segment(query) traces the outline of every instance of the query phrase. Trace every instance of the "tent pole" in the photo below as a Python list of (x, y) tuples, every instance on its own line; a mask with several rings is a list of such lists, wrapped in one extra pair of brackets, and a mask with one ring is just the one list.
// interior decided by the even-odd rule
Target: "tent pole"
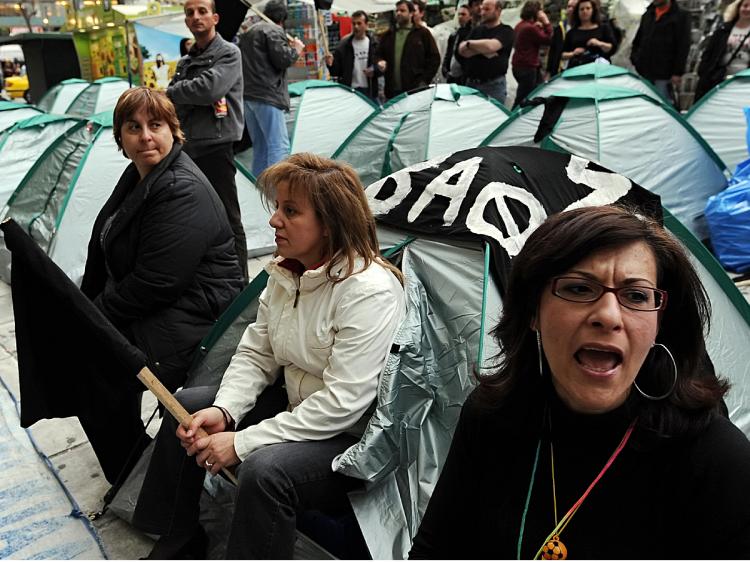
[[(143, 367), (136, 377), (154, 394), (158, 400), (166, 409), (183, 427), (188, 428), (192, 420), (192, 416), (175, 398), (150, 370), (148, 367)], [(238, 485), (239, 483), (235, 475), (228, 467), (223, 467), (222, 471), (233, 484)], [(209, 435), (200, 427), (195, 434), (199, 438), (207, 437)]]
[[(244, 4), (258, 16), (266, 22), (274, 25), (278, 25), (262, 12), (253, 6), (249, 0), (239, 0)], [(295, 39), (290, 35), (286, 33), (286, 37), (288, 41), (292, 41)]]
[(126, 59), (129, 88), (133, 86), (132, 78), (131, 63), (130, 53), (131, 49), (130, 39), (129, 22), (126, 21), (124, 25), (125, 32), (126, 38)]

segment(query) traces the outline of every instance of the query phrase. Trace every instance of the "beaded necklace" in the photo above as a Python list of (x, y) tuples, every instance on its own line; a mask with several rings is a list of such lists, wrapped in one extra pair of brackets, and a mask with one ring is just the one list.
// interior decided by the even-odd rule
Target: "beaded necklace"
[[(638, 418), (630, 423), (621, 441), (602, 469), (583, 494), (573, 505), (562, 519), (558, 521), (554, 461), (554, 452), (551, 434), (551, 415), (545, 408), (545, 414), (548, 418), (550, 427), (550, 458), (552, 481), (553, 509), (555, 522), (555, 526), (535, 555), (534, 560), (541, 558), (545, 560), (567, 560), (567, 549), (560, 539), (561, 534), (595, 486), (607, 471), (624, 448), (631, 436)], [(517, 548), (517, 559), (521, 560), (521, 549), (526, 520), (538, 465), (542, 441), (541, 435), (536, 450), (532, 473), (522, 516)]]

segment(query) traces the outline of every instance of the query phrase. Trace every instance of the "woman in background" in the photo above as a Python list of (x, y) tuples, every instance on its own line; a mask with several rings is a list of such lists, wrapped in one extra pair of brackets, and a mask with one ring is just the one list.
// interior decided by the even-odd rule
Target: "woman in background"
[(698, 83), (696, 87), (695, 100), (699, 99), (728, 76), (747, 69), (750, 63), (750, 0), (736, 0), (727, 7), (724, 13), (724, 21), (711, 36), (703, 53), (697, 70), (699, 77)]
[(576, 66), (593, 62), (600, 58), (606, 59), (608, 62), (615, 42), (615, 38), (609, 25), (601, 22), (600, 7), (597, 0), (579, 0), (573, 14), (573, 28), (569, 30), (565, 37), (563, 48), (562, 59), (568, 61), (567, 68), (572, 68)]
[(542, 46), (550, 44), (552, 39), (552, 27), (548, 17), (542, 9), (541, 3), (535, 0), (529, 0), (523, 6), (520, 13), (521, 21), (515, 27), (515, 38), (512, 62), (513, 74), (518, 84), (516, 96), (513, 107), (516, 107), (543, 81), (539, 51)]
[[(113, 127), (115, 139), (124, 156), (131, 160), (94, 223), (81, 289), (128, 340), (145, 353), (150, 368), (167, 388), (173, 391), (182, 386), (199, 343), (244, 285), (233, 244), (233, 236), (223, 206), (206, 178), (182, 150), (183, 135), (172, 103), (163, 93), (138, 86), (123, 93), (115, 106)], [(123, 388), (109, 389), (113, 399), (100, 401), (100, 411), (80, 420), (109, 482), (122, 481), (149, 442), (141, 419), (140, 400), (144, 387), (135, 379), (123, 382)]]

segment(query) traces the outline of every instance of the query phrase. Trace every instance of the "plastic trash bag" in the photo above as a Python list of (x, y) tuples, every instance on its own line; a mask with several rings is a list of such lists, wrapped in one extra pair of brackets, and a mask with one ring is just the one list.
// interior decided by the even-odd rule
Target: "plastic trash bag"
[(750, 158), (738, 165), (726, 189), (708, 199), (705, 213), (715, 254), (724, 267), (734, 272), (745, 272), (750, 270)]

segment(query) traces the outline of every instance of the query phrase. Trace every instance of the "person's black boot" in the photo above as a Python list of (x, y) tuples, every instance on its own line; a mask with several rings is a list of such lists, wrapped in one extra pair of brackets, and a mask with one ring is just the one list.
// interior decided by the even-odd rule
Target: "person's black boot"
[(145, 560), (202, 560), (206, 558), (208, 543), (207, 537), (203, 529), (200, 525), (190, 533), (177, 533), (169, 535), (163, 535), (157, 540), (153, 548)]

